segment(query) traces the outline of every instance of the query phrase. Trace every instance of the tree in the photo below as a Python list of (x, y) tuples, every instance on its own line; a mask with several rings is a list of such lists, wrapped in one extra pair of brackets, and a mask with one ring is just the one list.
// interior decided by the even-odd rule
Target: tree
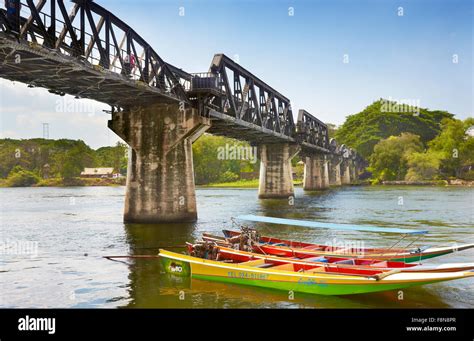
[(401, 107), (400, 103), (380, 99), (367, 107), (360, 113), (348, 116), (343, 125), (337, 129), (335, 136), (339, 144), (345, 144), (357, 150), (363, 157), (368, 159), (372, 153), (375, 146), (383, 139), (393, 136), (398, 136), (402, 133), (406, 132), (414, 134), (419, 136), (421, 141), (425, 144), (437, 136), (441, 130), (440, 123), (444, 118), (452, 118), (453, 115), (444, 111), (432, 111), (422, 108), (413, 108)]
[(338, 129), (337, 125), (330, 123), (326, 123), (328, 130), (328, 137), (330, 138), (334, 138), (336, 134)]
[(408, 167), (408, 156), (415, 152), (423, 152), (423, 145), (419, 136), (409, 133), (403, 133), (399, 136), (390, 136), (389, 138), (382, 140), (374, 147), (374, 151), (369, 160), (370, 160), (369, 170), (373, 173), (373, 177), (377, 180), (381, 181), (388, 180), (403, 180), (406, 174)]
[(126, 174), (127, 168), (127, 163), (128, 159), (127, 157), (128, 147), (125, 143), (117, 142), (116, 146), (110, 147), (110, 146), (97, 149), (95, 153), (97, 160), (96, 167), (113, 167), (115, 171), (122, 174)]
[(195, 177), (196, 184), (206, 184), (210, 183), (236, 181), (240, 176), (241, 170), (252, 171), (258, 169), (258, 164), (252, 162), (249, 158), (251, 151), (253, 155), (255, 151), (248, 143), (224, 137), (204, 134), (193, 145), (193, 153)]
[(71, 179), (80, 175), (81, 171), (86, 167), (94, 167), (96, 163), (95, 155), (93, 150), (89, 147), (82, 141), (78, 141), (79, 143), (72, 148), (68, 150), (64, 153), (57, 153), (54, 157), (55, 164), (55, 168), (63, 179)]
[(417, 152), (407, 155), (407, 164), (409, 168), (405, 177), (405, 180), (410, 181), (433, 180), (439, 173), (439, 169), (441, 161), (441, 154), (437, 152), (427, 152), (423, 153)]
[(441, 125), (442, 129), (439, 135), (429, 143), (430, 150), (440, 153), (441, 157), (441, 171), (447, 176), (459, 176), (462, 168), (466, 166), (474, 165), (474, 137), (466, 134), (467, 130), (474, 125), (474, 118), (469, 118), (464, 121), (454, 119), (447, 119), (443, 120)]
[(7, 185), (11, 187), (28, 187), (38, 183), (40, 179), (35, 173), (25, 170), (20, 166), (15, 166), (11, 171), (8, 176), (7, 181)]

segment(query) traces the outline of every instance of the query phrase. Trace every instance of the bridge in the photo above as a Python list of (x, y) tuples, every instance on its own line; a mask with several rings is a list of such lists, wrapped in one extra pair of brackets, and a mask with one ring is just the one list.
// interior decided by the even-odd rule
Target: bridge
[(111, 117), (108, 126), (131, 147), (127, 178), (124, 221), (146, 223), (195, 221), (197, 217), (192, 151), (192, 144), (205, 132), (247, 141), (257, 147), (260, 161), (259, 198), (288, 198), (294, 196), (291, 159), (299, 153), (305, 164), (304, 189), (309, 191), (350, 183), (357, 179), (363, 161), (355, 151), (329, 138), (327, 126), (305, 110), (299, 110), (295, 123), (290, 100), (246, 69), (223, 54), (215, 54), (207, 72), (189, 73), (164, 61), (151, 45), (121, 19), (91, 0), (72, 0), (68, 7), (63, 0), (24, 0), (12, 11), (0, 10), (0, 77), (24, 83), (31, 87), (40, 87), (60, 96), (67, 94), (80, 98), (91, 99), (111, 105)]

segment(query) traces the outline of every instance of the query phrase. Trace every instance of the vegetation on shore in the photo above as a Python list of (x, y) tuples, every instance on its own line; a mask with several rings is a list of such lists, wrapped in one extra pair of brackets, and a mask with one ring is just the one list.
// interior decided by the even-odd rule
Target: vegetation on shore
[[(328, 124), (331, 137), (335, 137), (339, 144), (344, 144), (357, 150), (367, 160), (371, 183), (375, 184), (390, 181), (405, 181), (410, 184), (428, 180), (434, 183), (444, 183), (452, 179), (474, 180), (474, 137), (466, 133), (474, 124), (474, 117), (462, 121), (454, 118), (452, 114), (444, 111), (402, 106), (398, 103), (381, 99), (371, 104), (360, 113), (348, 116), (344, 124), (338, 128), (332, 124)], [(0, 186), (5, 187), (36, 186), (70, 186), (115, 185), (124, 184), (125, 179), (87, 179), (79, 178), (81, 171), (86, 167), (114, 167), (114, 172), (126, 175), (128, 148), (123, 142), (111, 147), (104, 147), (94, 150), (81, 141), (64, 139), (58, 140), (34, 139), (23, 140), (3, 139), (0, 142)], [(258, 176), (260, 164), (257, 159), (257, 149), (245, 142), (223, 137), (205, 134), (193, 144), (194, 169), (196, 185), (221, 188), (225, 187), (258, 188)], [(303, 167), (296, 156), (292, 161), (295, 185), (300, 185), (303, 177)]]
[(371, 174), (372, 183), (378, 183), (386, 181), (406, 181), (410, 182), (435, 180), (448, 180), (458, 178), (466, 180), (474, 180), (474, 137), (466, 133), (474, 124), (474, 118), (469, 118), (463, 121), (455, 119), (453, 115), (444, 111), (431, 111), (421, 108), (409, 108), (408, 112), (385, 112), (386, 107), (395, 110), (401, 104), (380, 100), (375, 102), (359, 113), (348, 117), (345, 123), (336, 131), (335, 136), (339, 143), (343, 143), (357, 150), (370, 163), (367, 169)]
[[(126, 174), (127, 160), (127, 148), (125, 144), (120, 143), (112, 147), (103, 147), (96, 150), (92, 149), (82, 141), (63, 139), (58, 140), (40, 139), (17, 140), (11, 139), (1, 139), (0, 144), (0, 185), (11, 187), (36, 186), (63, 186), (76, 185), (81, 186), (98, 183), (98, 181), (87, 181), (95, 179), (79, 179), (80, 173), (86, 167), (113, 167), (116, 173)], [(114, 182), (102, 180), (103, 184)]]
[[(231, 182), (213, 183), (205, 185), (200, 186), (202, 187), (209, 188), (258, 188), (259, 186), (259, 179), (252, 179), (250, 180), (240, 180)], [(297, 179), (293, 181), (294, 186), (302, 186), (302, 180)]]

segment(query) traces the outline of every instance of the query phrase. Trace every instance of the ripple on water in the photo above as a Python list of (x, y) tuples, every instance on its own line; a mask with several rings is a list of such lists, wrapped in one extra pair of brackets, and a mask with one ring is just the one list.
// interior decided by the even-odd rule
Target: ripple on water
[[(473, 189), (362, 187), (348, 187), (322, 192), (305, 194), (301, 188), (297, 188), (293, 207), (285, 200), (258, 200), (255, 189), (197, 189), (198, 223), (163, 226), (123, 225), (122, 220), (124, 187), (98, 187), (94, 188), (61, 188), (1, 189), (0, 202), (2, 209), (2, 237), (15, 240), (33, 240), (38, 242), (38, 257), (6, 256), (0, 261), (2, 277), (2, 307), (68, 307), (89, 308), (93, 307), (216, 308), (252, 308), (263, 307), (286, 308), (455, 307), (474, 308), (473, 280), (468, 279), (405, 289), (403, 301), (399, 301), (395, 292), (337, 297), (323, 297), (296, 293), (294, 300), (289, 301), (287, 293), (265, 289), (211, 282), (176, 278), (162, 273), (158, 260), (136, 260), (123, 263), (102, 260), (103, 255), (144, 254), (155, 254), (161, 245), (176, 246), (198, 239), (204, 231), (220, 235), (223, 228), (233, 228), (229, 218), (244, 214), (254, 214), (289, 218), (368, 225), (426, 228), (431, 232), (418, 241), (415, 245), (450, 245), (472, 242), (473, 223), (472, 208)], [(323, 243), (337, 241), (361, 241), (366, 246), (389, 246), (397, 242), (400, 236), (365, 232), (333, 231), (301, 227), (260, 224), (248, 224), (256, 227), (263, 233), (282, 238)], [(427, 261), (426, 265), (446, 262), (473, 262), (474, 250), (468, 250)], [(186, 300), (179, 300), (180, 290), (185, 292)], [(70, 197), (76, 198), (75, 205), (70, 205)], [(399, 196), (403, 196), (403, 205), (398, 205)], [(185, 249), (172, 249), (180, 252)]]

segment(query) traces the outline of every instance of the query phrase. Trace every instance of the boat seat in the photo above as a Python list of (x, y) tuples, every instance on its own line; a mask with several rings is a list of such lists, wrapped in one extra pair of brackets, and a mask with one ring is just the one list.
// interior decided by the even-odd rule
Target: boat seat
[(294, 271), (294, 265), (292, 264), (284, 264), (282, 265), (274, 266), (270, 269), (281, 270), (290, 271)]
[(264, 259), (258, 259), (256, 260), (250, 261), (239, 263), (242, 265), (254, 267), (255, 267), (266, 264)]
[(264, 263), (266, 264), (262, 264), (254, 266), (256, 268), (268, 268), (273, 266), (275, 264), (269, 263)]
[(306, 261), (315, 262), (322, 262), (326, 263), (329, 261), (326, 258), (322, 257), (313, 257), (309, 258), (307, 258), (303, 259)]
[(355, 265), (355, 261), (353, 259), (349, 259), (347, 260), (343, 260), (334, 262), (334, 264), (340, 264)]
[(302, 249), (306, 250), (319, 251), (324, 251), (325, 248), (320, 246), (314, 246), (310, 245), (310, 246), (303, 247)]

